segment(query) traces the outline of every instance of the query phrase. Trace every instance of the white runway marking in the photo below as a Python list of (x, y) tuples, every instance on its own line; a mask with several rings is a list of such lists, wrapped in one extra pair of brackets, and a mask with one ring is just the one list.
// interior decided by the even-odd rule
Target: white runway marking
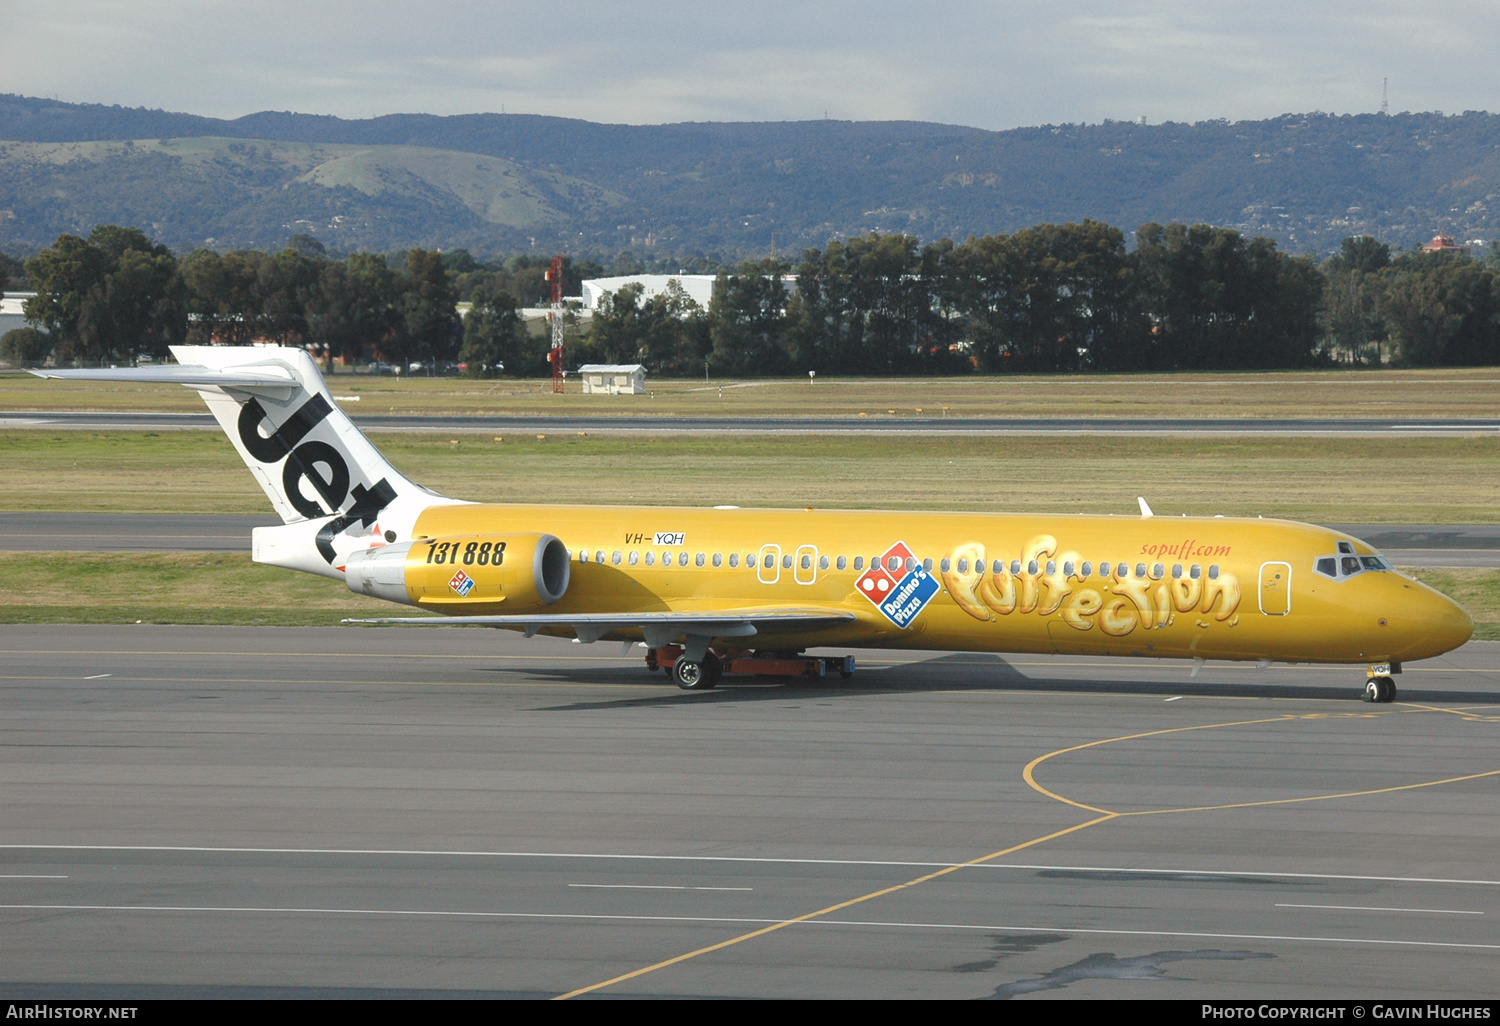
[(67, 875), (24, 874), (23, 874), (0, 874), (0, 879), (69, 879)]
[(583, 889), (621, 889), (644, 890), (697, 891), (729, 891), (744, 892), (753, 891), (751, 887), (690, 886), (682, 885), (640, 885), (618, 884), (571, 883), (567, 887)]
[(93, 680), (107, 678), (113, 675), (110, 673), (99, 674), (85, 677), (82, 679), (89, 680)]
[(1174, 702), (1179, 700), (1184, 696), (1175, 696), (1167, 698), (1163, 702)]
[(1450, 914), (1473, 915), (1483, 915), (1483, 911), (1389, 907), (1355, 906), (1308, 904), (1277, 903), (1275, 907), (1283, 908), (1331, 910), (1377, 911), (1382, 912)]
[(65, 851), (111, 851), (261, 854), (389, 856), (501, 858), (540, 858), (723, 863), (936, 868), (964, 867), (985, 870), (1025, 870), (1218, 877), (1236, 876), (1275, 879), (1307, 879), (1457, 885), (1500, 886), (1500, 880), (1387, 876), (1298, 872), (1294, 871), (1274, 872), (1241, 870), (1232, 868), (1200, 869), (993, 863), (971, 866), (966, 862), (899, 860), (821, 859), (817, 858), (709, 856), (660, 854), (470, 850), (379, 849), (210, 846), (0, 844), (0, 850)]
[[(556, 920), (561, 921), (617, 921), (695, 924), (727, 924), (756, 926), (785, 923), (784, 919), (736, 917), (706, 917), (449, 910), (233, 906), (0, 904), (0, 911), (125, 912), (357, 916), (407, 918)], [(1251, 934), (1192, 931), (1149, 930), (889, 921), (808, 920), (790, 925), (979, 932), (1050, 933), (1117, 936), (1172, 937), (1219, 940), (1264, 941), (1458, 949), (1500, 950), (1500, 943), (1473, 943), (1314, 935)]]

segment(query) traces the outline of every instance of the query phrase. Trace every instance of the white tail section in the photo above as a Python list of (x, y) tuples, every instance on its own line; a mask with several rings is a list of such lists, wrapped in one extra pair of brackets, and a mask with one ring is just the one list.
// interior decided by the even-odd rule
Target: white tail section
[[(316, 363), (306, 351), (289, 347), (172, 346), (183, 373), (209, 372), (183, 384), (196, 388), (287, 526), (255, 531), (256, 560), (336, 576), (350, 551), (396, 539), (406, 540), (417, 515), (427, 506), (454, 502), (412, 482), (393, 467), (334, 402)], [(220, 373), (234, 382), (220, 385), (213, 380)]]
[(142, 367), (30, 371), (40, 377), (182, 384), (199, 392), (286, 524), (281, 527), (254, 530), (255, 560), (340, 578), (349, 552), (409, 539), (418, 514), (426, 507), (458, 503), (417, 485), (396, 471), (336, 405), (316, 364), (305, 350), (288, 347), (173, 346), (178, 365)]

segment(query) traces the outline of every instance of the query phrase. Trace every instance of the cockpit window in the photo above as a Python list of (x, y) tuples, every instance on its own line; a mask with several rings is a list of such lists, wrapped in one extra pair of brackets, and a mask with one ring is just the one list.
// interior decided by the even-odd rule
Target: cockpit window
[(1363, 567), (1368, 570), (1387, 570), (1391, 569), (1390, 564), (1381, 558), (1376, 556), (1360, 556)]
[(1360, 572), (1362, 568), (1358, 557), (1352, 556), (1343, 556), (1340, 560), (1340, 569), (1342, 574), (1346, 576), (1351, 576)]
[(1325, 556), (1317, 559), (1315, 568), (1317, 573), (1332, 578), (1337, 578), (1337, 558), (1333, 556)]
[(1354, 553), (1354, 549), (1352, 543), (1344, 541), (1340, 541), (1338, 544), (1338, 552), (1342, 555), (1349, 555)]

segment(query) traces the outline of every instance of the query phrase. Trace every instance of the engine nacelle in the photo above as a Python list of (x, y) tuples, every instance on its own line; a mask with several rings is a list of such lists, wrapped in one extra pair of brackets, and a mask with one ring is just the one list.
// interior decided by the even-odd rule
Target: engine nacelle
[(351, 591), (405, 604), (445, 611), (476, 614), (526, 612), (557, 602), (565, 593), (570, 579), (570, 556), (558, 537), (541, 534), (477, 534), (410, 541), (352, 553), (345, 564), (345, 581)]

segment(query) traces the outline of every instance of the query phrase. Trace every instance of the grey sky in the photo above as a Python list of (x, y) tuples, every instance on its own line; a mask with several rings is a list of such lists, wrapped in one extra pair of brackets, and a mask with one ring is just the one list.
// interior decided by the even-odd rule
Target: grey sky
[(1025, 125), (1147, 117), (1150, 121), (1263, 118), (1291, 111), (1372, 112), (1379, 106), (1382, 76), (1390, 77), (1391, 110), (1499, 110), (1500, 5), (1490, 0), (1312, 0), (1258, 2), (848, 3), (744, 1), (735, 4), (600, 2), (559, 3), (557, 24), (545, 23), (546, 4), (433, 0), (425, 3), (190, 0), (0, 0), (0, 91), (230, 117), (267, 109), (362, 117), (394, 112), (462, 113), (506, 110), (628, 123), (716, 120), (867, 119), (919, 119), (999, 129)]

